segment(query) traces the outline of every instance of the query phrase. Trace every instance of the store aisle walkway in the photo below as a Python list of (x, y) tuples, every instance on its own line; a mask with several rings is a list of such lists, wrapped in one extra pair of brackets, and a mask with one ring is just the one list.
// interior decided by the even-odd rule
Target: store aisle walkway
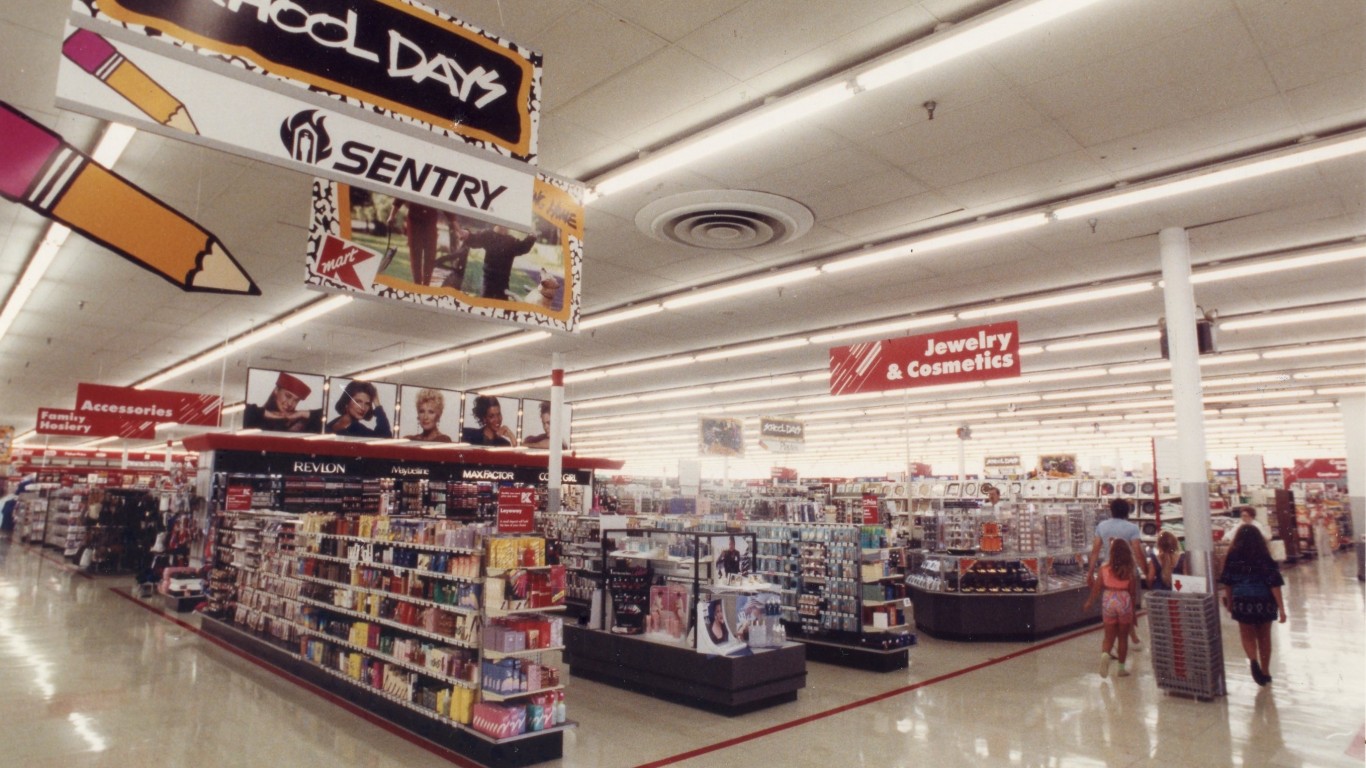
[[(565, 757), (547, 768), (628, 768), (632, 766), (975, 766), (1361, 766), (1366, 703), (1366, 613), (1352, 555), (1287, 569), (1289, 624), (1275, 626), (1274, 684), (1260, 689), (1251, 681), (1232, 622), (1223, 622), (1230, 695), (1210, 704), (1174, 697), (1157, 690), (1145, 648), (1136, 654), (1134, 677), (1103, 680), (1093, 671), (1099, 636), (1091, 630), (1036, 644), (964, 644), (922, 637), (908, 670), (881, 675), (812, 663), (798, 702), (730, 719), (571, 678), (567, 693), (570, 717), (582, 724), (565, 739)], [(86, 577), (46, 550), (0, 541), (0, 766), (81, 768), (85, 766), (362, 766), (368, 768), (441, 765), (440, 756), (198, 635), (194, 616), (163, 613), (158, 605), (128, 597), (128, 577)]]

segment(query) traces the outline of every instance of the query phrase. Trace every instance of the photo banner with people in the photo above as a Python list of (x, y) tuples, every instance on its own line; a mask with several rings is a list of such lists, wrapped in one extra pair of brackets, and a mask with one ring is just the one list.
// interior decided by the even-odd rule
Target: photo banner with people
[(538, 174), (535, 180), (530, 231), (505, 227), (419, 201), (321, 179), (314, 179), (305, 283), (308, 287), (470, 315), (488, 320), (573, 332), (579, 320), (583, 245), (583, 186)]
[[(521, 426), (522, 446), (526, 448), (549, 450), (551, 444), (550, 440), (552, 413), (552, 405), (550, 401), (525, 399), (522, 402), (522, 417)], [(563, 415), (564, 435), (561, 448), (567, 451), (570, 447), (569, 425), (571, 409), (570, 404), (564, 404), (565, 413)]]
[(519, 447), (520, 441), (517, 432), (517, 417), (520, 404), (518, 399), (473, 393), (467, 393), (463, 425), (460, 442), (478, 446), (495, 447)]
[(699, 421), (699, 455), (705, 456), (744, 457), (745, 447), (743, 422), (739, 419), (727, 418), (702, 417)]
[(459, 437), (462, 426), (462, 407), (463, 395), (460, 391), (405, 385), (401, 389), (401, 415), (399, 421), (399, 434), (406, 439), (414, 441), (448, 443), (453, 442)]
[(249, 368), (242, 424), (243, 429), (259, 429), (265, 431), (317, 434), (322, 431), (326, 379), (323, 375), (268, 369)]
[(392, 383), (374, 382), (335, 377), (330, 377), (329, 382), (329, 406), (323, 415), (326, 420), (324, 433), (343, 436), (377, 438), (390, 438), (394, 436), (391, 419), (397, 404), (398, 386)]

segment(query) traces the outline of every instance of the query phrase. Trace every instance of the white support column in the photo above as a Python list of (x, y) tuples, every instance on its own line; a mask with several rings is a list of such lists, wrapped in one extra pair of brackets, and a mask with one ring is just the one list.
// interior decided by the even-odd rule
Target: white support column
[(562, 511), (563, 448), (566, 429), (564, 414), (564, 375), (562, 353), (552, 353), (551, 392), (551, 414), (548, 476), (548, 496), (546, 510), (548, 514), (556, 514)]
[(1186, 548), (1190, 555), (1192, 573), (1209, 579), (1213, 591), (1211, 554), (1213, 547), (1209, 509), (1209, 489), (1197, 328), (1197, 313), (1191, 281), (1190, 250), (1186, 230), (1179, 228), (1165, 228), (1158, 233), (1163, 278), (1167, 336), (1179, 454), (1179, 465)]
[[(1345, 434), (1348, 492), (1353, 530), (1353, 543), (1360, 542), (1366, 529), (1366, 395), (1343, 395), (1338, 404), (1343, 420)], [(1362, 550), (1356, 546), (1359, 579), (1363, 573)]]

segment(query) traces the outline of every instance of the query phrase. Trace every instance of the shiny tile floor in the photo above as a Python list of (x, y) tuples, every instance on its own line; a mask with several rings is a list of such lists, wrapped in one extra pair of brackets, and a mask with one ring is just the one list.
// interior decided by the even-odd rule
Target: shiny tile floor
[[(1363, 724), (1366, 720), (1366, 626), (1354, 555), (1345, 552), (1333, 558), (1287, 569), (1289, 623), (1274, 628), (1273, 685), (1259, 689), (1250, 678), (1233, 623), (1224, 618), (1224, 652), (1228, 661), (1228, 696), (1207, 703), (1171, 696), (1157, 689), (1145, 646), (1131, 663), (1133, 677), (1102, 680), (1095, 671), (1100, 636), (1094, 630), (1039, 644), (964, 644), (921, 638), (907, 670), (880, 675), (813, 663), (798, 702), (730, 719), (571, 678), (568, 687), (569, 715), (581, 725), (565, 737), (564, 759), (542, 765), (572, 768), (644, 766), (1095, 766), (1363, 766)], [(151, 610), (127, 597), (128, 577), (89, 577), (75, 573), (50, 552), (0, 541), (0, 766), (140, 766), (433, 766), (445, 762), (423, 748), (199, 637), (192, 617)]]

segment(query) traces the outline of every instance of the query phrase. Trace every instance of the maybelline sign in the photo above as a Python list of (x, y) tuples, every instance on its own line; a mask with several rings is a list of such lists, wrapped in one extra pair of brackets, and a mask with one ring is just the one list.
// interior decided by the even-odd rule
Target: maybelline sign
[[(523, 161), (535, 156), (536, 106), (539, 102), (540, 55), (409, 0), (153, 0), (73, 0), (73, 13), (78, 20), (88, 17), (121, 26), (120, 37), (142, 48), (170, 45), (196, 52), (201, 67), (210, 62), (236, 62), (245, 76), (264, 81), (265, 74), (298, 87), (329, 93), (372, 111), (392, 113), (471, 140), (492, 145)], [(141, 41), (126, 34), (141, 30)]]

